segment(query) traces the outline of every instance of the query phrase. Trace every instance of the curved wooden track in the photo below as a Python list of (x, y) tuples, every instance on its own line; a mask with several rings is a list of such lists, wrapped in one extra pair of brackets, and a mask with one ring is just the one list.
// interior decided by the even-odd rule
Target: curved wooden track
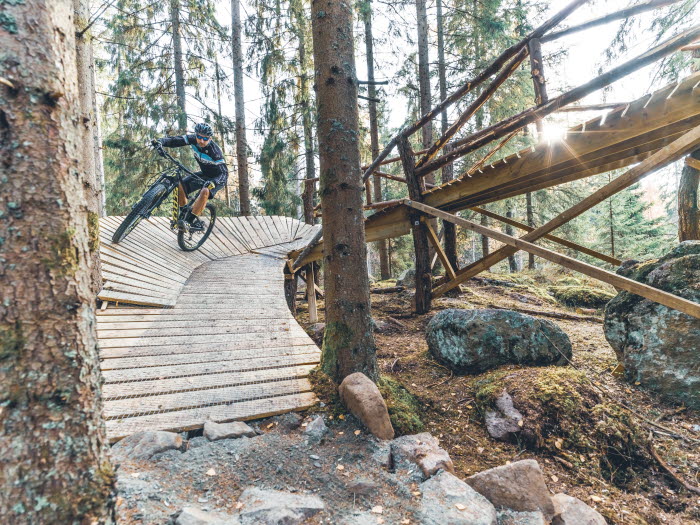
[(97, 329), (103, 378), (104, 414), (110, 441), (143, 430), (186, 430), (201, 427), (206, 420), (225, 421), (252, 419), (309, 407), (316, 401), (306, 375), (319, 362), (320, 351), (289, 312), (284, 295), (284, 268), (286, 253), (307, 244), (317, 229), (291, 218), (263, 216), (257, 217), (219, 218), (210, 238), (198, 252), (182, 253), (165, 218), (155, 217), (139, 225), (120, 245), (111, 244), (111, 236), (122, 217), (107, 217), (101, 220), (101, 262), (104, 286), (98, 297), (104, 301), (118, 302), (118, 306), (98, 312)]

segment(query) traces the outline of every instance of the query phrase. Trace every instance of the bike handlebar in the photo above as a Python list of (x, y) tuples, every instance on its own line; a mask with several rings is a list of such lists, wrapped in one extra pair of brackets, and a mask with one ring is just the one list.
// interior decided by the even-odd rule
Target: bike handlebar
[(162, 144), (158, 143), (159, 144), (153, 146), (157, 153), (161, 156), (169, 160), (178, 167), (190, 175), (197, 176), (194, 172), (191, 171), (165, 151)]

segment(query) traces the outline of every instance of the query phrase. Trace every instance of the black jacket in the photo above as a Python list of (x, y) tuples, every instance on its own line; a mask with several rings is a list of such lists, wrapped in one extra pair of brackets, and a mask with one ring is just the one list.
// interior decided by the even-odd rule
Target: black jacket
[(163, 146), (171, 148), (180, 147), (189, 145), (193, 152), (195, 160), (198, 162), (201, 172), (203, 178), (214, 181), (217, 185), (225, 185), (228, 177), (228, 171), (222, 151), (218, 145), (212, 140), (202, 149), (197, 146), (195, 133), (181, 136), (166, 137), (159, 139)]

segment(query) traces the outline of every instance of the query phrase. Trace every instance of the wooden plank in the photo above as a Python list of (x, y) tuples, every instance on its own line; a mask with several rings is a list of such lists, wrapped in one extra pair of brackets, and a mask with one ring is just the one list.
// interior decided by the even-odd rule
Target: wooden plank
[(307, 377), (310, 370), (314, 369), (315, 363), (299, 366), (292, 366), (261, 370), (238, 371), (231, 373), (219, 372), (202, 375), (196, 372), (192, 375), (167, 379), (159, 378), (152, 380), (136, 380), (124, 383), (107, 383), (102, 388), (103, 398), (108, 406), (113, 399), (140, 396), (148, 396), (148, 398), (139, 398), (143, 405), (153, 406), (150, 398), (155, 394), (164, 394), (188, 391), (247, 385)]
[(118, 329), (114, 330), (105, 328), (97, 328), (97, 334), (100, 339), (134, 338), (166, 337), (199, 336), (229, 334), (236, 337), (242, 337), (251, 335), (268, 334), (282, 335), (287, 334), (301, 337), (307, 334), (299, 325), (281, 326), (273, 325), (252, 327), (244, 326), (197, 326), (177, 328), (165, 327)]
[(287, 227), (287, 224), (284, 217), (275, 216), (273, 217), (275, 226), (276, 227), (280, 237), (284, 242), (288, 242), (292, 239), (289, 231)]
[(169, 285), (175, 284), (184, 284), (188, 278), (174, 272), (167, 272), (167, 275), (163, 275), (165, 272), (163, 267), (156, 265), (150, 261), (136, 259), (129, 254), (121, 251), (116, 251), (105, 245), (101, 245), (100, 250), (100, 257), (103, 264), (115, 267), (114, 271), (123, 270), (128, 271), (147, 276), (153, 279), (161, 281)]
[(602, 281), (627, 291), (641, 296), (700, 319), (700, 304), (688, 300), (599, 268), (551, 251), (526, 241), (512, 237), (502, 233), (417, 202), (410, 201), (409, 205), (426, 213), (451, 222), (519, 249), (523, 250)]
[(108, 439), (113, 442), (131, 434), (144, 430), (159, 430), (182, 431), (202, 427), (206, 420), (222, 422), (263, 418), (295, 410), (304, 410), (314, 405), (318, 401), (313, 393), (307, 392), (299, 394), (295, 394), (265, 399), (248, 401), (232, 404), (226, 404), (152, 415), (110, 420), (106, 422)]
[(197, 343), (188, 345), (172, 344), (134, 348), (130, 347), (107, 349), (100, 348), (101, 369), (106, 370), (124, 368), (141, 368), (159, 366), (163, 366), (163, 356), (167, 356), (169, 364), (184, 364), (210, 361), (235, 360), (253, 358), (257, 359), (267, 356), (302, 354), (314, 353), (320, 351), (309, 337), (288, 341), (270, 342), (260, 341), (256, 342), (216, 343), (208, 346), (204, 343)]
[(176, 299), (159, 298), (136, 294), (119, 292), (108, 290), (103, 290), (98, 294), (98, 298), (104, 301), (108, 301), (140, 305), (149, 306), (172, 306), (176, 303)]
[[(151, 328), (177, 328), (200, 327), (206, 328), (213, 327), (270, 327), (270, 320), (240, 319), (236, 318), (222, 319), (217, 316), (217, 318), (206, 318), (203, 320), (193, 320), (187, 316), (174, 320), (166, 318), (162, 319), (151, 316), (112, 316), (105, 320), (103, 315), (103, 318), (97, 318), (97, 330), (122, 330), (138, 328), (144, 329)], [(280, 329), (289, 328), (295, 324), (295, 319), (291, 316), (287, 318), (281, 318), (275, 327)]]
[(247, 218), (258, 235), (258, 236), (261, 241), (261, 246), (270, 246), (276, 244), (276, 243), (270, 235), (266, 227), (263, 225), (258, 216), (248, 216)]
[(440, 240), (430, 224), (430, 222), (421, 218), (425, 225), (426, 225), (428, 237), (435, 250), (436, 254), (440, 259), (442, 264), (445, 269), (447, 274), (450, 279), (454, 279), (456, 276), (455, 272), (450, 263), (441, 245)]
[(700, 171), (700, 160), (698, 160), (690, 156), (689, 156), (685, 158), (685, 164), (695, 169)]
[(307, 353), (273, 356), (255, 356), (244, 359), (207, 361), (188, 364), (107, 370), (101, 371), (106, 384), (150, 380), (198, 375), (231, 373), (233, 372), (240, 373), (248, 371), (303, 366), (317, 364), (320, 358), (320, 351), (312, 353)]
[(234, 230), (232, 226), (232, 217), (222, 217), (221, 220), (216, 219), (223, 237), (224, 235), (234, 247), (235, 246), (239, 253), (240, 256), (249, 252), (249, 248), (238, 235)]
[[(219, 343), (240, 346), (245, 345), (254, 346), (264, 343), (272, 346), (274, 343), (292, 345), (296, 342), (301, 343), (305, 343), (311, 338), (306, 339), (300, 336), (296, 337), (287, 334), (281, 335), (267, 334), (246, 334), (246, 336), (234, 337), (228, 334), (213, 334), (207, 340), (207, 336), (182, 336), (177, 338), (177, 342), (182, 345), (193, 344), (205, 344), (209, 343), (213, 346)], [(162, 346), (174, 343), (171, 337), (150, 337), (148, 338), (134, 338), (100, 339), (100, 346), (101, 350), (106, 350), (114, 348), (128, 348), (154, 346)], [(103, 351), (100, 356), (104, 355)]]
[(254, 249), (256, 246), (256, 240), (247, 229), (247, 220), (243, 217), (234, 217), (232, 223), (234, 227), (239, 234), (246, 242), (250, 250)]
[(280, 237), (276, 227), (274, 225), (273, 217), (265, 215), (267, 216), (260, 216), (259, 218), (263, 224), (267, 227), (273, 240), (275, 245), (282, 244), (287, 240)]

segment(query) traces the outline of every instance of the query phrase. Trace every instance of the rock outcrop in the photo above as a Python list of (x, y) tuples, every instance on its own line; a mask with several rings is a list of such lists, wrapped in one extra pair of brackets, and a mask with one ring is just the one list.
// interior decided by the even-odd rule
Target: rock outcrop
[(127, 437), (114, 444), (111, 449), (112, 455), (119, 460), (123, 459), (140, 460), (150, 459), (153, 455), (169, 450), (183, 448), (183, 439), (179, 434), (163, 431), (142, 431)]
[(539, 319), (513, 311), (489, 309), (472, 310), (468, 309), (448, 309), (440, 312), (433, 317), (427, 327), (426, 336), (430, 353), (440, 362), (458, 374), (480, 373), (505, 364), (538, 365), (565, 364), (572, 354), (572, 347), (568, 336), (555, 324), (547, 320)]
[[(604, 328), (606, 338), (614, 350), (628, 380), (677, 402), (682, 402), (693, 408), (700, 408), (700, 368), (696, 365), (700, 359), (700, 320), (637, 295), (622, 291), (606, 306)], [(700, 304), (700, 241), (684, 241), (661, 259), (642, 262), (626, 262), (616, 273), (674, 294)]]

